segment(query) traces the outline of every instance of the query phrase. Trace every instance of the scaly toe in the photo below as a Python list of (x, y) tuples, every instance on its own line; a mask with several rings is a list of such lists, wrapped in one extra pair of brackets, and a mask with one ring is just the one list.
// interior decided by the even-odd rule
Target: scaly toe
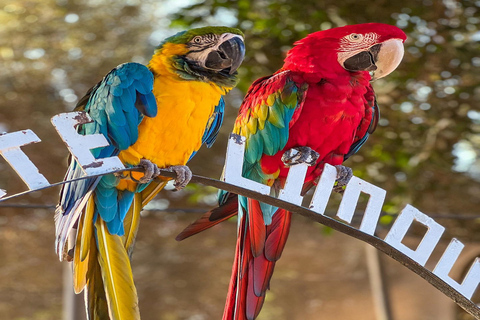
[(306, 163), (310, 166), (311, 166), (315, 165), (320, 156), (320, 154), (314, 150), (311, 149), (309, 154), (308, 154), (306, 159), (305, 162)]
[(296, 147), (286, 151), (282, 156), (281, 161), (287, 166), (291, 166), (302, 163), (306, 163), (310, 166), (314, 165), (317, 161), (320, 155), (309, 147)]
[(351, 168), (341, 165), (336, 165), (335, 167), (337, 170), (337, 177), (336, 181), (337, 183), (333, 190), (334, 191), (338, 193), (342, 193), (344, 192), (344, 188), (343, 187), (347, 185), (353, 176), (353, 172)]
[(192, 177), (192, 173), (190, 169), (186, 166), (171, 166), (167, 168), (168, 171), (175, 172), (177, 176), (175, 179), (174, 185), (177, 190), (180, 190), (186, 187), (187, 183), (188, 184)]
[(160, 169), (153, 163), (149, 160), (145, 159), (141, 159), (139, 165), (144, 168), (144, 176), (138, 180), (138, 182), (143, 183), (147, 183), (160, 174)]

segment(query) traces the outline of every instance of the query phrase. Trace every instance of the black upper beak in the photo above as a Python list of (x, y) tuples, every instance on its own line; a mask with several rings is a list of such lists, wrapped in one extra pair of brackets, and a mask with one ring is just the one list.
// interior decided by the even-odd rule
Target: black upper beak
[(367, 51), (363, 51), (345, 60), (344, 64), (344, 68), (349, 71), (355, 72), (356, 71), (375, 71), (377, 68), (376, 63), (378, 59), (378, 54), (381, 48), (382, 44), (377, 44), (368, 49)]
[(244, 58), (245, 54), (245, 46), (243, 40), (239, 37), (233, 37), (223, 42), (218, 48), (218, 49), (209, 53), (205, 62), (205, 68), (221, 71), (220, 70), (228, 69), (229, 74), (233, 74), (238, 68), (241, 64)]

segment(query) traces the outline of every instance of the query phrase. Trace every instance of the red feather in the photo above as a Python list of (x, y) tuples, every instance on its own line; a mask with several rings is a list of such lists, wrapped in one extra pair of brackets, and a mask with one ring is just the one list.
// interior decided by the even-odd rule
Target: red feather
[(248, 320), (254, 320), (257, 316), (261, 309), (263, 305), (265, 297), (265, 291), (263, 294), (257, 295), (254, 288), (256, 284), (254, 275), (256, 272), (254, 265), (261, 258), (259, 257), (253, 259), (250, 263), (249, 268), (249, 278), (247, 290), (246, 295), (246, 315)]
[[(262, 307), (264, 302), (266, 290), (269, 288), (269, 284), (274, 270), (276, 260), (280, 257), (286, 242), (288, 236), (291, 217), (291, 213), (280, 208), (274, 215), (272, 222), (269, 226), (265, 226), (262, 217), (260, 230), (264, 232), (264, 239), (261, 250), (259, 249), (257, 257), (253, 255), (254, 248), (252, 236), (257, 236), (252, 230), (250, 222), (246, 224), (246, 219), (244, 216), (239, 224), (239, 231), (235, 255), (235, 259), (223, 318), (225, 320), (252, 320), (256, 318)], [(260, 205), (257, 201), (249, 199), (247, 211), (248, 215), (255, 214), (261, 213)]]
[(261, 255), (253, 259), (253, 270), (251, 282), (253, 283), (253, 291), (257, 297), (265, 296), (265, 292), (268, 288), (271, 276), (272, 276), (275, 263), (266, 259), (265, 255)]
[(268, 237), (267, 237), (265, 245), (265, 254), (266, 258), (270, 261), (276, 261), (280, 258), (287, 240), (289, 233), (291, 221), (291, 213), (283, 209), (279, 209), (274, 215), (271, 224), (267, 228)]
[(204, 214), (198, 219), (184, 229), (181, 233), (177, 235), (176, 240), (179, 241), (183, 240), (189, 237), (212, 227), (234, 216), (238, 213), (238, 196), (232, 194), (227, 200), (224, 204), (214, 209), (209, 211)]
[[(372, 23), (331, 29), (314, 33), (299, 41), (288, 53), (283, 67), (272, 76), (261, 78), (252, 84), (239, 111), (233, 132), (247, 136), (247, 146), (243, 176), (265, 184), (275, 179), (281, 183), (288, 176), (288, 169), (281, 160), (282, 155), (291, 148), (306, 146), (321, 154), (317, 164), (308, 168), (304, 192), (314, 185), (325, 164), (340, 165), (346, 157), (356, 152), (376, 126), (378, 119), (378, 113), (373, 90), (370, 83), (371, 78), (368, 71), (349, 71), (340, 62), (340, 54), (353, 54), (361, 48), (357, 42), (352, 44), (349, 38), (352, 34), (363, 34), (366, 42), (361, 44), (365, 49), (391, 39), (405, 40), (406, 36), (398, 27)], [(290, 229), (291, 213), (282, 209), (275, 211), (268, 226), (264, 224), (270, 220), (270, 213), (265, 212), (265, 218), (258, 200), (248, 199), (243, 217), (239, 223), (235, 260), (223, 320), (252, 320), (256, 318), (263, 304), (277, 260), (281, 257)]]
[(257, 257), (263, 253), (263, 249), (265, 244), (266, 232), (266, 227), (264, 221), (263, 214), (261, 209), (260, 204), (257, 200), (248, 199), (248, 207), (247, 212), (249, 225), (248, 228), (250, 231), (250, 236), (253, 256)]

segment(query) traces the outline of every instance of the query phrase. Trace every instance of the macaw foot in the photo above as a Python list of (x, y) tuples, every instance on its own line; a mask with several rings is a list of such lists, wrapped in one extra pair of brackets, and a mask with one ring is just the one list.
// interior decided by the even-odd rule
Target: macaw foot
[(309, 147), (304, 146), (302, 147), (296, 147), (288, 150), (283, 154), (281, 159), (284, 164), (288, 167), (298, 164), (302, 163), (306, 163), (310, 166), (315, 165), (317, 161), (320, 155), (320, 154), (313, 150)]
[(140, 178), (137, 182), (142, 183), (147, 183), (158, 176), (161, 172), (157, 165), (146, 159), (141, 159), (139, 165), (139, 166), (144, 168), (144, 176)]
[(171, 166), (164, 169), (171, 172), (175, 172), (177, 176), (175, 179), (174, 185), (177, 190), (180, 190), (184, 188), (188, 184), (192, 177), (192, 173), (188, 166)]
[(353, 176), (353, 173), (351, 168), (341, 165), (336, 165), (335, 167), (337, 170), (337, 177), (336, 181), (337, 183), (332, 190), (338, 193), (342, 193), (344, 192), (344, 188), (343, 187), (347, 185), (350, 180)]

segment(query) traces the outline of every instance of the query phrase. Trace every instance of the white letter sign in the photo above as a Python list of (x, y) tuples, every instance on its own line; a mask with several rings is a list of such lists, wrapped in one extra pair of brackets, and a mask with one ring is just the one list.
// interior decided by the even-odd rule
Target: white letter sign
[(242, 177), (243, 164), (245, 145), (246, 138), (242, 136), (231, 133), (229, 138), (227, 148), (227, 158), (225, 162), (223, 177), (223, 181), (232, 184), (266, 195), (270, 194), (270, 187), (266, 185)]
[(286, 180), (284, 187), (279, 193), (278, 199), (286, 201), (297, 205), (301, 205), (303, 198), (301, 195), (301, 191), (303, 186), (307, 171), (309, 165), (302, 163), (290, 167)]
[[(398, 216), (385, 239), (386, 242), (421, 265), (424, 266), (440, 239), (445, 229), (445, 228), (436, 222), (431, 218), (427, 216), (411, 205), (407, 205)], [(409, 228), (415, 220), (419, 222), (428, 228), (428, 230), (415, 251), (409, 248), (401, 242), (405, 236)]]
[(327, 204), (332, 192), (334, 185), (336, 181), (337, 171), (335, 167), (329, 164), (325, 164), (322, 174), (318, 183), (315, 190), (312, 200), (310, 204), (309, 209), (319, 214), (324, 215)]
[(386, 195), (386, 191), (357, 177), (353, 176), (347, 186), (337, 213), (337, 217), (349, 223), (351, 223), (359, 198), (361, 191), (370, 195), (370, 196), (359, 230), (371, 235), (373, 235), (380, 216), (381, 211)]
[[(5, 159), (14, 169), (30, 189), (38, 189), (50, 185), (46, 178), (41, 174), (39, 173), (38, 169), (19, 147), (33, 143), (37, 143), (41, 141), (33, 131), (28, 129), (26, 130), (0, 135), (0, 153)], [(0, 197), (4, 196), (6, 192), (0, 191)]]
[(473, 264), (461, 284), (450, 278), (449, 273), (459, 256), (464, 247), (463, 243), (454, 238), (450, 243), (432, 273), (434, 273), (448, 284), (467, 298), (470, 300), (480, 282), (480, 259), (476, 258)]
[(100, 159), (95, 159), (89, 150), (100, 147), (108, 146), (109, 144), (105, 137), (101, 134), (83, 135), (79, 134), (76, 129), (77, 125), (93, 122), (86, 112), (73, 112), (68, 113), (59, 114), (51, 118), (52, 123), (67, 146), (72, 155), (75, 157), (80, 164), (87, 175), (95, 175), (117, 170), (124, 169), (124, 166), (118, 157), (112, 157)]

